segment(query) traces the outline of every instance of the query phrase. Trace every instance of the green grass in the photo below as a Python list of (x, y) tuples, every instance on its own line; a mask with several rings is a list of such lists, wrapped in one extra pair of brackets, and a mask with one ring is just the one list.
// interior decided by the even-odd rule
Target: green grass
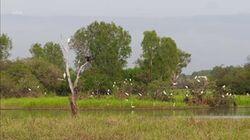
[(109, 139), (118, 140), (124, 139), (131, 140), (147, 140), (184, 139), (191, 140), (210, 139), (217, 140), (215, 139), (230, 140), (236, 139), (243, 140), (250, 139), (250, 119), (205, 119), (199, 118), (163, 117), (149, 116), (134, 114), (108, 114), (104, 113), (94, 114), (87, 114), (81, 115), (76, 118), (73, 118), (68, 115), (55, 115), (50, 117), (29, 115), (25, 116), (17, 116), (3, 112), (1, 115), (0, 125), (1, 135), (1, 139), (6, 140), (45, 140), (49, 139), (58, 140), (78, 139), (91, 140), (111, 140)]
[[(90, 98), (78, 100), (78, 105), (80, 109), (131, 109), (131, 106), (135, 106), (135, 109), (142, 108), (160, 109), (175, 108), (182, 108), (203, 107), (208, 107), (206, 106), (190, 106), (184, 103), (183, 100), (184, 96), (179, 94), (174, 96), (175, 101), (167, 102), (158, 101), (154, 100), (146, 99), (138, 99), (135, 97), (131, 97), (128, 99), (118, 99), (112, 96), (108, 96), (100, 98)], [(67, 109), (69, 108), (69, 104), (68, 97), (61, 97), (56, 96), (52, 97), (48, 97), (30, 98), (14, 98), (0, 99), (2, 109), (14, 109), (18, 108), (22, 109), (41, 108), (46, 108)], [(236, 98), (236, 102), (239, 107), (243, 107), (250, 106), (250, 96), (245, 96), (241, 95), (243, 96), (237, 96)]]
[[(128, 99), (117, 99), (112, 96), (108, 96), (110, 97), (100, 98), (91, 98), (78, 100), (78, 105), (80, 109), (92, 109), (90, 108), (96, 109), (94, 108), (101, 109), (109, 108), (126, 109), (130, 109), (132, 105), (136, 107), (134, 108), (158, 108), (179, 107), (185, 107), (186, 105), (185, 103), (181, 101), (170, 102), (166, 102), (144, 99), (146, 100), (141, 100), (134, 97), (132, 97)], [(4, 109), (9, 108), (7, 109), (16, 108), (56, 108), (67, 109), (69, 105), (68, 97), (60, 97), (54, 96), (56, 97), (49, 97), (29, 98), (15, 98), (1, 99), (1, 108)]]
[(250, 104), (250, 96), (245, 96), (247, 95), (243, 96), (245, 95), (239, 95), (241, 96), (236, 96), (235, 100), (236, 98), (236, 103), (240, 106), (248, 106), (249, 108)]

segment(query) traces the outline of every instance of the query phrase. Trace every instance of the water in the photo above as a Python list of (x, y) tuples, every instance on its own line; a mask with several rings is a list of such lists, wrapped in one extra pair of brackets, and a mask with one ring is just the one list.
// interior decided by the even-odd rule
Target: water
[[(237, 119), (246, 118), (250, 118), (250, 107), (246, 107), (244, 108), (215, 108), (191, 109), (187, 109), (165, 110), (88, 110), (80, 111), (79, 114), (82, 115), (133, 115), (133, 114), (145, 116), (158, 117), (191, 117), (204, 118), (211, 119), (226, 118)], [(51, 117), (70, 116), (70, 110), (0, 110), (1, 114), (2, 115), (7, 116), (12, 118), (33, 117)]]

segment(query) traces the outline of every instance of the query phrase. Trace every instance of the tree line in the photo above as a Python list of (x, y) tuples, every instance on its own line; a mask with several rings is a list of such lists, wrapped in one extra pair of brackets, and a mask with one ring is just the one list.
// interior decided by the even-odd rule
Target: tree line
[[(136, 66), (132, 68), (126, 68), (127, 60), (131, 54), (131, 36), (128, 31), (119, 26), (114, 23), (99, 22), (95, 21), (86, 27), (79, 28), (71, 37), (68, 42), (68, 47), (75, 52), (76, 56), (74, 62), (75, 66), (83, 64), (87, 61), (91, 61), (91, 68), (85, 71), (79, 80), (79, 84), (77, 90), (81, 93), (88, 93), (97, 95), (110, 93), (111, 94), (122, 92), (130, 92), (130, 94), (144, 94), (155, 93), (152, 89), (156, 89), (162, 87), (168, 89), (175, 87), (183, 76), (181, 75), (182, 71), (191, 61), (191, 54), (184, 51), (179, 48), (173, 38), (164, 36), (159, 36), (155, 30), (143, 32), (143, 39), (141, 43), (142, 53), (139, 59), (135, 62)], [(41, 96), (54, 93), (58, 95), (67, 95), (70, 91), (65, 75), (65, 65), (61, 43), (52, 42), (48, 42), (43, 45), (39, 43), (35, 43), (31, 46), (30, 51), (32, 57), (23, 59), (9, 60), (10, 51), (12, 48), (12, 41), (6, 34), (2, 34), (0, 38), (1, 51), (0, 56), (1, 61), (0, 70), (1, 81), (0, 86), (0, 91), (1, 97)], [(211, 80), (215, 81), (218, 86), (225, 84), (230, 85), (234, 89), (236, 93), (241, 93), (249, 92), (249, 81), (250, 77), (249, 70), (249, 64), (243, 67), (233, 67), (227, 68), (215, 67), (211, 73)], [(73, 79), (77, 78), (75, 72), (78, 69), (73, 67), (69, 69)]]

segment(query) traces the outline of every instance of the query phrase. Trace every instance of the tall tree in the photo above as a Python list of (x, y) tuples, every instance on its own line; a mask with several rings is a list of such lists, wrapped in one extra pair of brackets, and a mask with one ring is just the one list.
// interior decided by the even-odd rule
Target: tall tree
[(178, 53), (179, 57), (176, 71), (173, 73), (172, 80), (173, 83), (176, 83), (177, 80), (182, 71), (183, 68), (187, 67), (187, 66), (191, 61), (191, 54), (187, 53), (188, 52), (183, 51), (180, 49), (178, 49)]
[(154, 73), (158, 74), (157, 75), (157, 78), (161, 80), (166, 81), (170, 80), (172, 73), (173, 73), (177, 70), (177, 66), (179, 58), (178, 51), (176, 44), (174, 40), (168, 37), (163, 37), (162, 39), (161, 37), (160, 46), (155, 50), (157, 50), (157, 54), (154, 60), (155, 65), (154, 69), (155, 67)]
[(42, 45), (38, 43), (33, 44), (30, 50), (31, 53), (34, 58), (43, 59), (57, 66), (62, 69), (64, 69), (64, 65), (63, 54), (59, 44), (51, 42), (47, 42), (42, 48)]
[(159, 37), (155, 31), (146, 31), (144, 32), (144, 36), (141, 46), (142, 44), (143, 55), (142, 53), (142, 58), (143, 59), (139, 60), (139, 64), (142, 68), (147, 73), (148, 81), (149, 83), (153, 80), (158, 80), (169, 81), (172, 75), (172, 73), (176, 71), (179, 58), (178, 51), (176, 44), (174, 40), (168, 37)]
[(160, 39), (157, 35), (156, 31), (152, 30), (154, 31), (146, 31), (142, 34), (144, 34), (144, 36), (143, 40), (141, 44), (143, 52), (142, 57), (141, 64), (142, 68), (148, 70), (146, 71), (147, 75), (148, 82), (152, 80), (152, 76), (153, 62), (154, 57), (157, 55), (156, 48), (159, 47), (160, 43)]
[(128, 32), (121, 27), (113, 23), (98, 22), (94, 22), (86, 27), (84, 27), (76, 31), (76, 32), (70, 41), (70, 47), (74, 49), (76, 53), (76, 62), (83, 64), (85, 61), (86, 54), (94, 58), (94, 60), (92, 64), (92, 68), (101, 73), (105, 75), (109, 78), (111, 82), (121, 77), (122, 69), (127, 63), (126, 59), (128, 58), (131, 53), (131, 46), (130, 48), (131, 37)]
[(7, 59), (10, 55), (9, 51), (12, 49), (12, 42), (10, 38), (5, 34), (2, 34), (0, 37), (0, 60), (2, 60)]

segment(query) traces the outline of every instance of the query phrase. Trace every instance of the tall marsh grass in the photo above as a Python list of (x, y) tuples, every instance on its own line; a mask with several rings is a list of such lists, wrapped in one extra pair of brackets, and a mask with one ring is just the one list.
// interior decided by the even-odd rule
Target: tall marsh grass
[(243, 140), (250, 139), (250, 119), (201, 119), (196, 118), (162, 117), (148, 116), (133, 114), (97, 114), (99, 115), (89, 114), (81, 115), (76, 118), (73, 118), (69, 115), (62, 115), (50, 117), (46, 116), (33, 116), (13, 117), (3, 113), (1, 116), (1, 139), (6, 140), (45, 140), (49, 139), (58, 140), (110, 140), (110, 139), (115, 140), (163, 140), (170, 139), (201, 140), (212, 139), (214, 140), (219, 139), (232, 140), (236, 139)]

